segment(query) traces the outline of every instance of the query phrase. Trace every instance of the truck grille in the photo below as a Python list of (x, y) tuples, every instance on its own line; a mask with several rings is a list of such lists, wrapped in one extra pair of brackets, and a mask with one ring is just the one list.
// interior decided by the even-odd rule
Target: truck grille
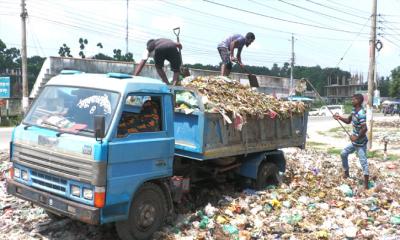
[[(94, 160), (61, 154), (50, 150), (41, 149), (21, 144), (15, 144), (13, 150), (13, 162), (23, 165), (34, 170), (38, 170), (38, 172), (32, 171), (36, 173), (36, 180), (38, 184), (49, 184), (56, 183), (57, 186), (62, 185), (66, 182), (62, 178), (75, 180), (90, 183), (96, 183), (97, 178), (96, 175), (98, 168), (96, 163)], [(50, 176), (53, 175), (61, 177), (61, 178)], [(51, 174), (51, 175), (47, 175), (40, 172)]]
[(33, 170), (31, 170), (31, 178), (33, 183), (41, 186), (59, 191), (63, 193), (65, 193), (67, 185), (67, 181), (64, 179), (46, 174)]

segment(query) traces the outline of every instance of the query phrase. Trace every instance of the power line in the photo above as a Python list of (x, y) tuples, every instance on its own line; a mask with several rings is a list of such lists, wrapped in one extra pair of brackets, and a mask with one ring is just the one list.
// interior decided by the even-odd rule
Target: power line
[(312, 3), (323, 7), (326, 8), (340, 12), (344, 14), (350, 15), (355, 17), (363, 19), (367, 19), (368, 17), (361, 16), (350, 13), (337, 8), (332, 7), (328, 6), (325, 5), (311, 0), (304, 0)]
[[(292, 32), (285, 31), (280, 30), (271, 28), (264, 27), (252, 24), (246, 23), (233, 19), (223, 17), (219, 15), (214, 15), (207, 12), (204, 12), (177, 4), (163, 0), (160, 0), (169, 5), (170, 5), (183, 9), (191, 11), (205, 16), (209, 16), (229, 21), (230, 22), (234, 22), (248, 26), (250, 26), (261, 29), (268, 30), (275, 32), (278, 32), (288, 34), (292, 34)], [(303, 34), (298, 32), (293, 31), (296, 35), (300, 36), (309, 37), (320, 39), (336, 41), (352, 41), (348, 39), (332, 38), (319, 36)], [(282, 37), (282, 39), (286, 39), (286, 37)], [(272, 37), (277, 37), (275, 36), (269, 36)], [(209, 27), (209, 25), (206, 26)], [(214, 24), (213, 27), (215, 26)]]
[(333, 16), (326, 14), (313, 10), (307, 8), (291, 3), (287, 2), (283, 0), (277, 0), (279, 1), (286, 4), (293, 6), (297, 8), (303, 9), (303, 10), (307, 11), (320, 15), (328, 17), (333, 19), (342, 21), (348, 23), (350, 23), (358, 25), (363, 25), (357, 22), (354, 22), (347, 19), (340, 18), (336, 16)]
[[(316, 25), (299, 22), (270, 16), (263, 14), (247, 10), (230, 6), (223, 4), (215, 2), (208, 0), (202, 0), (205, 2), (212, 4), (239, 11), (244, 12), (255, 15), (263, 17), (280, 21), (287, 22), (299, 25), (307, 26), (315, 28), (323, 29), (333, 31), (349, 33), (356, 33), (356, 32), (333, 28), (320, 26)], [(366, 34), (368, 33), (363, 33)]]
[[(344, 53), (337, 65), (338, 67), (339, 65), (346, 55), (352, 46), (354, 42), (355, 41), (352, 41), (349, 46)], [(359, 36), (363, 30), (364, 28), (367, 24), (370, 19), (371, 18), (368, 18), (364, 25), (362, 27), (359, 32), (355, 37), (355, 39), (359, 37)]]
[(329, 0), (327, 1), (336, 5), (338, 5), (345, 8), (350, 9), (356, 12), (363, 12), (369, 15), (370, 15), (370, 12), (365, 11), (355, 8), (348, 6), (343, 4), (343, 1), (340, 2), (340, 3), (333, 0)]
[[(295, 17), (300, 18), (304, 20), (306, 20), (310, 22), (315, 23), (315, 21), (313, 20), (311, 20), (302, 16), (299, 16), (289, 12), (281, 10), (282, 9), (275, 8), (269, 5), (264, 4), (256, 1), (254, 0), (247, 0), (261, 6), (271, 9), (278, 11), (282, 13), (285, 13)], [(324, 26), (326, 26), (325, 24)]]

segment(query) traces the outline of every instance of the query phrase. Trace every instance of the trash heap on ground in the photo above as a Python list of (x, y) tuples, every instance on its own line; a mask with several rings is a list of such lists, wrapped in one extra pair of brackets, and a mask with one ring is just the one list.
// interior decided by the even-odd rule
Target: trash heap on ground
[[(242, 240), (259, 239), (374, 239), (396, 240), (400, 235), (400, 180), (400, 163), (391, 161), (386, 162), (370, 161), (370, 171), (371, 175), (370, 190), (364, 191), (362, 187), (362, 174), (356, 157), (350, 158), (350, 178), (346, 180), (342, 179), (341, 163), (338, 156), (310, 150), (289, 149), (286, 155), (288, 168), (283, 177), (282, 183), (278, 188), (270, 187), (258, 192), (249, 188), (243, 188), (236, 183), (228, 182), (216, 184), (205, 183), (179, 204), (176, 205), (177, 216), (174, 223), (165, 227), (154, 235), (154, 239), (238, 239)], [(52, 220), (46, 215), (44, 210), (29, 203), (6, 194), (4, 177), (0, 181), (0, 239), (102, 239), (118, 239), (113, 225), (93, 226), (69, 219)], [(8, 167), (8, 153), (1, 153), (0, 168), (2, 172)]]
[[(272, 96), (253, 90), (249, 87), (225, 77), (219, 76), (201, 76), (197, 77), (189, 77), (183, 80), (183, 87), (197, 91), (202, 95), (202, 101), (207, 112), (218, 113), (222, 114), (228, 123), (232, 123), (231, 116), (234, 120), (237, 116), (244, 119), (248, 116), (262, 118), (266, 117), (275, 118), (288, 118), (294, 114), (302, 114), (306, 108), (305, 104), (301, 102), (296, 102), (279, 100)], [(178, 104), (177, 109), (189, 109), (198, 108), (198, 104), (194, 95), (187, 91), (178, 91), (176, 98)], [(189, 113), (192, 111), (185, 110)]]
[(400, 131), (397, 129), (400, 129), (400, 119), (392, 120), (393, 119), (389, 120), (383, 120), (375, 121), (374, 124), (374, 128), (377, 128), (374, 132), (375, 134), (374, 138), (379, 142), (388, 141), (390, 145), (396, 144), (394, 145), (396, 145), (400, 144)]
[(270, 187), (263, 191), (255, 191), (251, 189), (245, 189), (239, 192), (229, 191), (230, 187), (222, 186), (216, 189), (207, 189), (207, 193), (198, 192), (202, 196), (192, 197), (191, 201), (179, 204), (184, 213), (189, 204), (195, 203), (194, 199), (203, 199), (203, 205), (192, 212), (179, 214), (174, 226), (165, 227), (162, 237), (172, 239), (281, 239), (397, 239), (400, 235), (400, 193), (398, 189), (400, 185), (400, 176), (397, 168), (387, 167), (387, 163), (370, 163), (370, 169), (371, 175), (370, 190), (364, 191), (362, 185), (362, 173), (357, 159), (353, 158), (351, 162), (351, 178), (344, 180), (339, 157), (311, 150), (303, 151), (299, 150), (287, 154), (288, 162), (288, 169), (283, 178), (283, 182), (278, 188)]

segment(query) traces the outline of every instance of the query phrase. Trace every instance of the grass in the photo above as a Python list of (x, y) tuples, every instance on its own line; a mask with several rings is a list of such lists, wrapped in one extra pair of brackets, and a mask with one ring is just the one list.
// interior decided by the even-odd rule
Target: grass
[(340, 154), (342, 150), (343, 149), (332, 148), (328, 148), (327, 151), (328, 154), (335, 155), (340, 155)]
[(309, 141), (306, 142), (307, 147), (316, 147), (325, 146), (326, 144), (324, 143)]
[[(372, 159), (378, 159), (382, 160), (384, 159), (384, 155), (382, 151), (375, 150), (373, 151), (368, 151), (367, 154), (367, 158)], [(340, 155), (342, 151), (342, 149), (334, 148), (328, 148), (327, 153), (333, 155)], [(398, 155), (392, 154), (388, 154), (387, 157), (387, 161), (391, 161), (398, 160), (400, 159), (400, 156)]]
[(6, 117), (2, 117), (0, 125), (0, 127), (14, 127), (18, 125), (22, 120), (22, 116), (11, 116), (7, 118)]

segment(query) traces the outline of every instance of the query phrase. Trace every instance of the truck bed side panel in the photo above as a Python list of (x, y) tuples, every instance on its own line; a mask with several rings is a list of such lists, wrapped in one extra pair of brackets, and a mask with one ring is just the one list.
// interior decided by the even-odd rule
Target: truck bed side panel
[(301, 147), (305, 144), (307, 125), (307, 113), (300, 115), (294, 115), (290, 118), (284, 119), (277, 118), (273, 119), (267, 117), (260, 119), (255, 117), (247, 119), (241, 131), (236, 129), (233, 124), (225, 123), (223, 118), (220, 114), (197, 112), (196, 115), (180, 113), (175, 113), (175, 138), (176, 136), (175, 150), (176, 154), (182, 156), (200, 160), (204, 160), (250, 153), (268, 151), (288, 147)]

